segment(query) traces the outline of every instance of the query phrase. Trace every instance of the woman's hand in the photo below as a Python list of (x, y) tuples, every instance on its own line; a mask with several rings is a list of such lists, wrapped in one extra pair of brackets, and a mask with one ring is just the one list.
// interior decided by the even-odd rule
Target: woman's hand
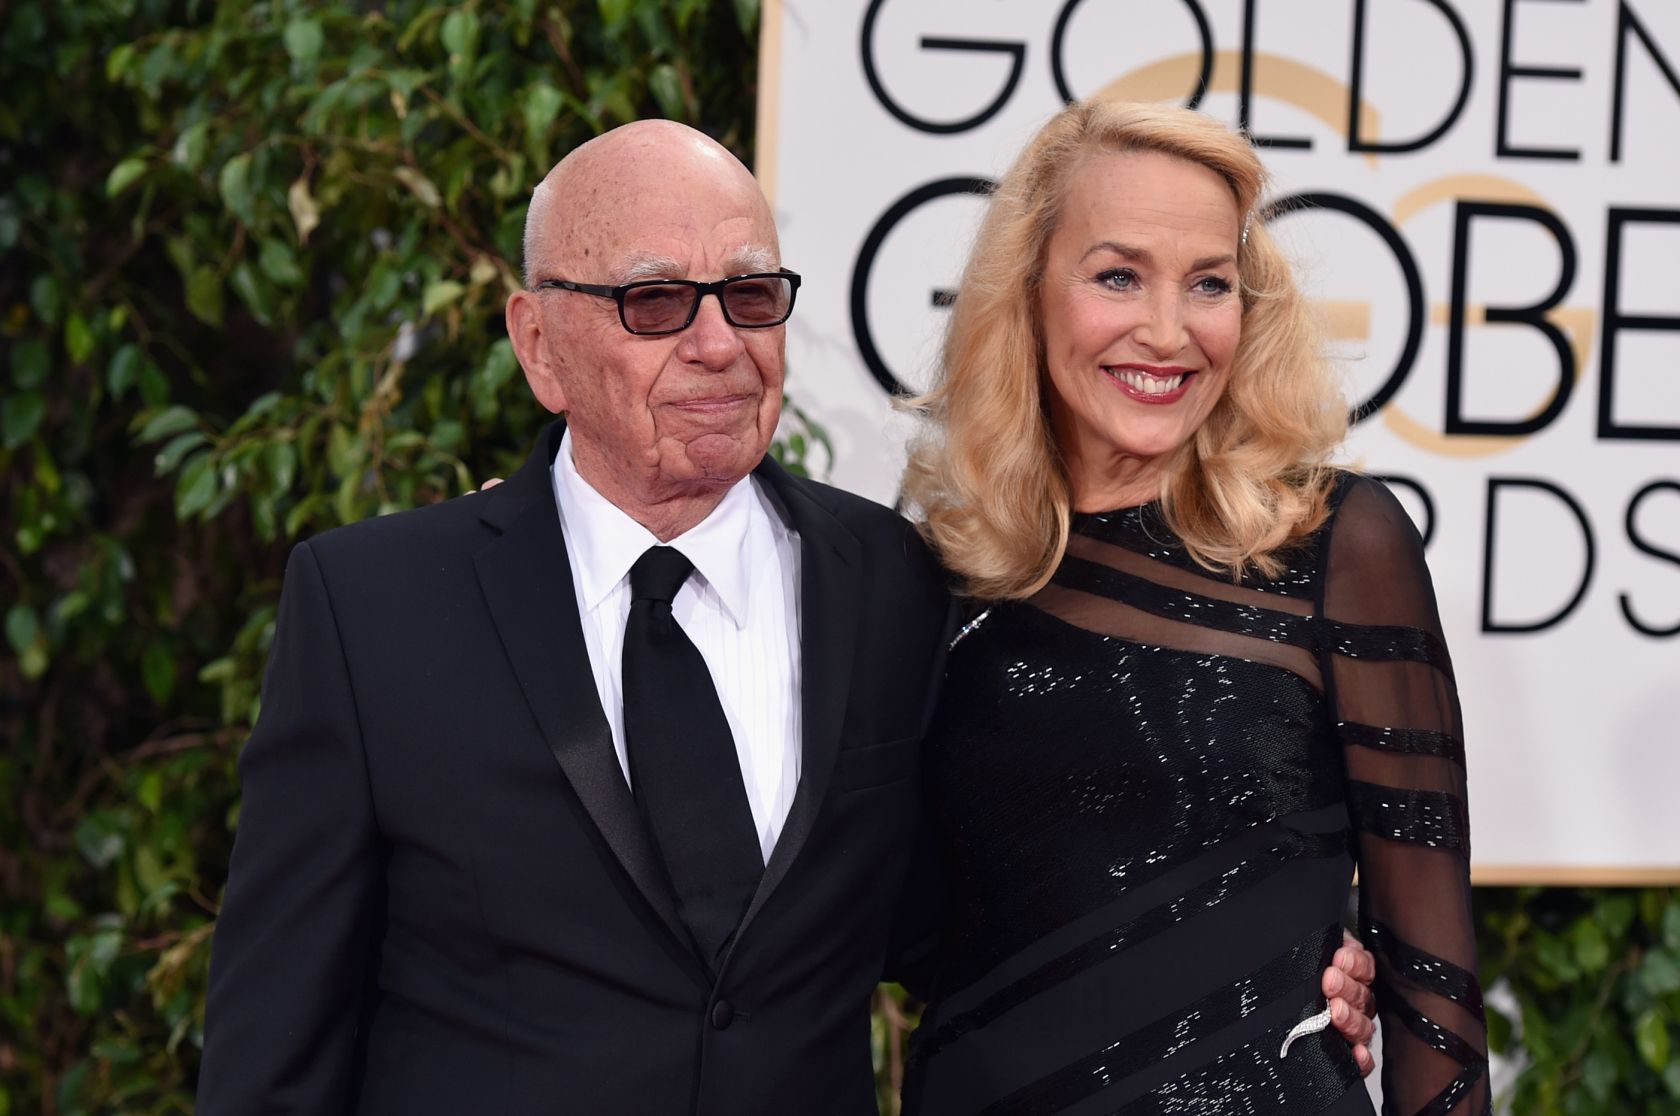
[(1324, 971), (1321, 988), (1328, 1001), (1333, 1026), (1352, 1045), (1354, 1057), (1363, 1075), (1369, 1076), (1376, 1065), (1368, 1045), (1374, 1030), (1375, 1001), (1370, 986), (1375, 976), (1374, 958), (1358, 940), (1344, 930), (1344, 945), (1333, 957), (1331, 967)]

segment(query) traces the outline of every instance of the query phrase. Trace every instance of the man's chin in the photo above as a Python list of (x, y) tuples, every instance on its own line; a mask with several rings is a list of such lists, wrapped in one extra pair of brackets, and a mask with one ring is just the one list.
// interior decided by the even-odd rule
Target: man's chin
[(762, 441), (720, 434), (708, 434), (688, 442), (685, 448), (685, 456), (696, 479), (704, 479), (718, 483), (734, 483), (752, 471), (759, 463), (768, 447)]

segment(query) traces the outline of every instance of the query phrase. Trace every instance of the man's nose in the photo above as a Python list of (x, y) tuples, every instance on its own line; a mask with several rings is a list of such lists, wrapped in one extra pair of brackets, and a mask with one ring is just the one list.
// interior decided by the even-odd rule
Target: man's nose
[(694, 321), (682, 334), (680, 355), (684, 360), (701, 365), (712, 370), (722, 370), (734, 362), (744, 350), (745, 346), (739, 330), (725, 319), (719, 295), (701, 296)]

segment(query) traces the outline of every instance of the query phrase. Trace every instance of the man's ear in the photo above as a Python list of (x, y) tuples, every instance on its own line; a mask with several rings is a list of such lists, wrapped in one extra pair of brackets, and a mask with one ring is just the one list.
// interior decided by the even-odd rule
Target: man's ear
[(546, 324), (539, 295), (531, 291), (521, 290), (510, 295), (505, 310), (505, 319), (508, 336), (531, 389), (538, 401), (551, 413), (560, 413), (568, 408), (556, 361), (551, 358), (551, 347), (545, 341)]

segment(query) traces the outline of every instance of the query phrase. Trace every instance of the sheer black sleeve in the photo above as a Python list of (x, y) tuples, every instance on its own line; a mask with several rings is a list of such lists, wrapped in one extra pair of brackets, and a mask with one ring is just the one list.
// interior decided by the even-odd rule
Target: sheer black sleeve
[(1480, 1116), (1491, 1111), (1482, 998), (1477, 978), (1469, 873), (1470, 848), (1462, 725), (1452, 665), (1446, 648), (1420, 538), (1404, 510), (1384, 487), (1369, 479), (1347, 480), (1339, 508), (1332, 521), (1321, 589), (1323, 675), (1346, 761), (1349, 805), (1358, 834), (1360, 934), (1377, 961), (1377, 999), (1382, 1029), (1382, 1078), (1385, 1116)]

